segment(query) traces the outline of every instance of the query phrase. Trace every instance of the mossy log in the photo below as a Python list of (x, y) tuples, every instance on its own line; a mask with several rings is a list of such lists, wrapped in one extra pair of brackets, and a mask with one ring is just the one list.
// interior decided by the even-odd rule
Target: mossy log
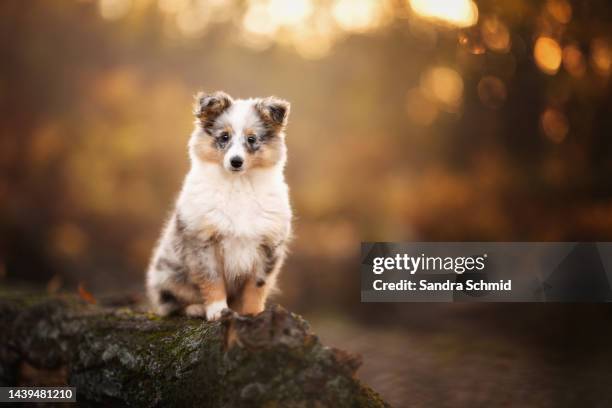
[(3, 291), (0, 296), (0, 385), (68, 385), (77, 387), (77, 400), (92, 405), (240, 407), (387, 407), (377, 394), (353, 377), (360, 361), (343, 351), (323, 346), (302, 318), (275, 305), (256, 317), (225, 316), (222, 321), (213, 323), (181, 317), (163, 318), (128, 307), (109, 307), (87, 304), (77, 297), (13, 294)]

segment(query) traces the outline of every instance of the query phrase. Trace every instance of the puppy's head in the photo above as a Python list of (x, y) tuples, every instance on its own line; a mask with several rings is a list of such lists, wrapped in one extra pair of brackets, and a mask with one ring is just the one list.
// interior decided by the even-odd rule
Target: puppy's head
[(193, 111), (196, 118), (196, 129), (193, 133), (190, 148), (193, 155), (197, 160), (218, 164), (231, 173), (240, 174), (252, 169), (270, 167), (284, 163), (286, 153), (284, 129), (287, 123), (290, 107), (289, 103), (281, 99), (273, 97), (255, 99), (235, 100), (222, 91), (209, 94), (198, 93)]

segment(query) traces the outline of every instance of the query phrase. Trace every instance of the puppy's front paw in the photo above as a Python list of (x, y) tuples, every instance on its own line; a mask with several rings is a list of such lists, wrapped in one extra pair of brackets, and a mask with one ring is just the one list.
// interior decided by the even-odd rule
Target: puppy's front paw
[(224, 310), (228, 308), (227, 301), (218, 301), (212, 303), (207, 306), (206, 311), (206, 317), (208, 321), (214, 321), (220, 319), (222, 315)]

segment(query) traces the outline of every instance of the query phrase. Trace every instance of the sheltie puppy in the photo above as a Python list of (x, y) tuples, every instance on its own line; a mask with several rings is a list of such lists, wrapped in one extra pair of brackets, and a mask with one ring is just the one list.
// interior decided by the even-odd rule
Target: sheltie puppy
[(223, 91), (209, 94), (198, 93), (194, 107), (195, 125), (188, 144), (191, 167), (184, 181), (173, 212), (165, 226), (148, 267), (146, 285), (149, 299), (156, 313), (163, 316), (180, 312), (193, 317), (204, 317), (208, 320), (218, 320), (224, 309), (229, 308), (240, 314), (257, 314), (263, 311), (267, 297), (275, 288), (278, 275), (286, 255), (287, 244), (291, 236), (291, 222), (292, 216), (287, 185), (284, 178), (286, 159), (285, 133), (290, 107), (288, 102), (274, 97), (251, 99), (233, 99)]

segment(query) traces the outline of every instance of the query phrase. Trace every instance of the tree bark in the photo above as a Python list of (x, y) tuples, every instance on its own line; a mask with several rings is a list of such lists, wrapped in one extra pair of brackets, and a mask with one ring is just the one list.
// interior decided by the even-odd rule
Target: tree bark
[(73, 296), (56, 296), (29, 294), (3, 291), (0, 296), (0, 385), (68, 385), (77, 387), (77, 400), (94, 405), (165, 406), (238, 407), (388, 407), (377, 394), (353, 377), (360, 364), (359, 359), (343, 351), (323, 346), (302, 318), (278, 306), (272, 306), (256, 317), (225, 316), (222, 321), (210, 323), (200, 320), (181, 317), (163, 318), (129, 307), (108, 307), (88, 304)]

